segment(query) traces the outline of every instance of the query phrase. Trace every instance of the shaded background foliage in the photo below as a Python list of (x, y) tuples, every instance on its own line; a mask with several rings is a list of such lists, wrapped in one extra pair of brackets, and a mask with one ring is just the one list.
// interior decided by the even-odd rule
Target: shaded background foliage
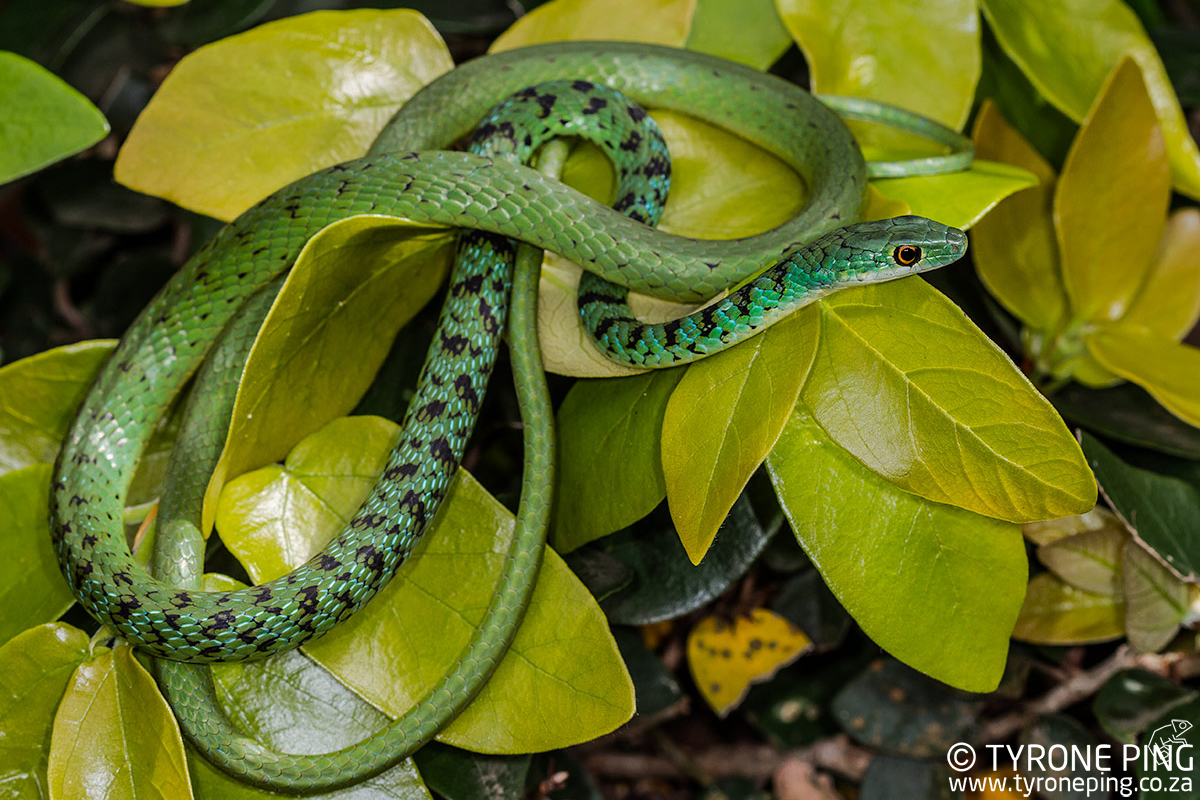
[[(692, 568), (662, 507), (626, 531), (574, 550), (566, 561), (602, 602), (636, 686), (639, 715), (615, 737), (573, 750), (530, 756), (480, 756), (437, 744), (415, 759), (427, 787), (446, 797), (509, 796), (521, 790), (557, 797), (616, 795), (757, 797), (767, 776), (780, 796), (817, 781), (804, 767), (815, 762), (867, 798), (945, 796), (945, 748), (963, 739), (1089, 743), (1105, 736), (1128, 742), (1167, 715), (1197, 719), (1195, 637), (1185, 632), (1170, 655), (1135, 660), (1116, 643), (1081, 646), (1013, 645), (1004, 681), (991, 695), (974, 695), (950, 689), (887, 658), (846, 615), (790, 535), (764, 475), (758, 475), (739, 502), (701, 569)], [(232, 4), (201, 0), (173, 9), (147, 9), (119, 3), (10, 1), (0, 6), (0, 47), (36, 59), (92, 99), (112, 124), (112, 135), (84, 154), (0, 189), (0, 364), (70, 342), (118, 336), (168, 277), (222, 223), (117, 186), (111, 179), (115, 151), (174, 61), (192, 49), (266, 21), (324, 8), (350, 8), (357, 4), (276, 0)], [(1200, 433), (1167, 414), (1135, 385), (1093, 390), (1073, 383), (1056, 391), (1053, 401), (1068, 420), (1092, 430), (1083, 448), (1116, 510), (1139, 501), (1170, 510), (1184, 521), (1200, 519)], [(733, 715), (719, 719), (706, 703), (684, 659), (701, 646), (687, 635), (703, 617), (732, 619), (763, 605), (806, 632), (816, 650), (752, 690)], [(1188, 2), (1130, 2), (1151, 35), (1196, 135), (1200, 125), (1200, 10)], [(982, 96), (995, 96), (1006, 117), (1060, 170), (1077, 126), (1047, 104), (1007, 96), (1021, 80), (985, 26)], [(464, 465), (511, 508), (518, 494), (520, 439), (515, 404), (505, 392), (491, 392)], [(1096, 535), (1074, 550), (1060, 544), (1064, 530), (1029, 539), (1036, 592), (1058, 575), (1068, 587), (1051, 590), (1051, 600), (1114, 580), (1115, 569), (1080, 578), (1073, 556), (1130, 558), (1123, 529), (1106, 519), (1080, 528)], [(457, 61), (474, 56), (535, 3), (431, 0), (401, 5), (419, 9), (437, 26)], [(436, 302), (416, 316), (357, 411), (398, 419), (404, 388), (411, 385), (436, 319)], [(1019, 324), (984, 291), (969, 260), (930, 277), (1017, 360), (1021, 359)], [(1113, 602), (1089, 619), (1079, 641), (1119, 637), (1126, 632)], [(772, 69), (802, 84), (808, 83), (805, 60), (793, 46)], [(209, 567), (247, 580), (237, 560), (218, 552)], [(1152, 544), (1170, 539), (1170, 524), (1157, 540), (1152, 524), (1138, 533)], [(1025, 703), (1056, 691), (1061, 695), (1051, 709)], [(65, 620), (91, 631), (92, 621), (74, 608)], [(556, 399), (562, 399), (572, 380), (550, 376)], [(338, 707), (337, 687), (323, 687), (313, 693)], [(1197, 548), (1188, 542), (1177, 557), (1196, 559)], [(1200, 347), (1195, 330), (1185, 340)]]

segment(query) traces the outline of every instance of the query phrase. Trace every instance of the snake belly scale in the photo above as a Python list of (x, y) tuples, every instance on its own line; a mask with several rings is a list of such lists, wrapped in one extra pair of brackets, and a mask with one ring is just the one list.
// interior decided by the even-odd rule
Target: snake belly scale
[[(58, 558), (73, 592), (96, 617), (157, 657), (194, 662), (241, 660), (290, 649), (330, 629), (370, 599), (394, 573), (431, 517), (465, 445), (503, 331), (508, 285), (485, 275), (456, 274), (432, 358), (426, 363), (413, 420), (362, 508), (322, 553), (283, 578), (246, 590), (216, 593), (177, 589), (155, 580), (129, 556), (121, 524), (125, 490), (156, 422), (242, 305), (278, 278), (313, 234), (335, 221), (362, 214), (386, 215), (492, 233), (555, 251), (617, 285), (670, 299), (701, 300), (784, 260), (797, 270), (843, 267), (835, 246), (821, 244), (821, 258), (803, 256), (815, 238), (858, 219), (864, 199), (866, 167), (849, 133), (835, 116), (795, 86), (719, 59), (644, 45), (586, 43), (540, 47), (489, 57), (450, 73), (415, 96), (386, 128), (367, 157), (323, 170), (289, 185), (238, 218), (196, 255), (139, 316), (89, 392), (61, 450), (51, 491), (51, 529)], [(650, 106), (685, 110), (773, 151), (798, 172), (809, 187), (809, 202), (796, 218), (762, 235), (724, 242), (690, 240), (655, 231), (526, 168), (479, 155), (442, 150), (469, 131), (501, 97), (561, 76), (611, 86)], [(938, 226), (928, 228), (938, 241), (923, 242), (927, 256), (915, 265), (883, 260), (873, 269), (832, 270), (820, 294), (857, 282), (884, 280), (943, 263), (962, 253), (961, 243)], [(618, 331), (622, 298), (590, 297), (584, 307), (600, 309), (594, 331)], [(670, 333), (677, 345), (699, 340), (681, 333), (682, 325)], [(526, 99), (545, 109), (537, 90)], [(755, 303), (771, 300), (760, 288)], [(747, 327), (731, 316), (731, 330)]]

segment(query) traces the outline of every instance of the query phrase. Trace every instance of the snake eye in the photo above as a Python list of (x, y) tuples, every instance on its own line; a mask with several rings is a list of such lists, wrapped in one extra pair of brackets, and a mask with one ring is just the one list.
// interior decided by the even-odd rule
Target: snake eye
[(920, 247), (912, 245), (903, 245), (896, 248), (893, 252), (893, 257), (896, 263), (902, 266), (910, 266), (914, 264), (921, 258), (922, 252)]

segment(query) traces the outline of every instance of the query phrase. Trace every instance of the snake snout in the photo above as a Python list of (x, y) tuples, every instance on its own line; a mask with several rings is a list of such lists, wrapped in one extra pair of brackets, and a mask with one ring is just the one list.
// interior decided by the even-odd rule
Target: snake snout
[(964, 254), (967, 249), (967, 237), (964, 231), (954, 228), (947, 229), (947, 242), (952, 252), (956, 257)]

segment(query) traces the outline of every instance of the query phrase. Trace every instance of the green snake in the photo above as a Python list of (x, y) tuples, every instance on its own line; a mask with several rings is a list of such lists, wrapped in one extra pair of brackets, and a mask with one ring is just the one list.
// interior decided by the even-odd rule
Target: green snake
[[(509, 333), (527, 438), (525, 480), (516, 538), (503, 586), (455, 671), (394, 726), (347, 750), (322, 756), (275, 754), (234, 732), (215, 707), (206, 668), (187, 664), (159, 669), (167, 692), (189, 738), (226, 770), (276, 790), (301, 791), (334, 788), (376, 773), (410, 752), (468, 702), (507, 648), (537, 572), (552, 484), (550, 413), (532, 329), (539, 249), (550, 249), (585, 267), (580, 317), (607, 354), (626, 363), (663, 367), (704, 356), (759, 331), (791, 310), (846, 285), (892, 279), (950, 263), (966, 250), (963, 233), (917, 217), (858, 224), (864, 203), (868, 166), (841, 120), (813, 97), (785, 81), (712, 57), (640, 44), (575, 43), (536, 47), (490, 56), (458, 68), (416, 94), (389, 123), (365, 158), (321, 170), (282, 189), (239, 217), (194, 256), (133, 323), (81, 406), (60, 453), (51, 492), (51, 533), (63, 573), (79, 601), (98, 619), (156, 657), (183, 662), (233, 661), (279, 653), (326, 632), (366, 603), (394, 574), (435, 512), (462, 455), (506, 324), (511, 263), (517, 261)], [(283, 578), (239, 591), (208, 593), (195, 590), (201, 554), (171, 527), (195, 512), (195, 491), (164, 512), (158, 581), (131, 559), (121, 526), (124, 498), (142, 449), (167, 406), (213, 351), (185, 417), (219, 448), (222, 412), (237, 373), (280, 278), (310, 237), (332, 222), (361, 214), (387, 215), (498, 235), (465, 234), (436, 335), (395, 450), (359, 512), (319, 555)], [(672, 236), (645, 225), (661, 212), (668, 163), (622, 126), (594, 125), (605, 107), (642, 118), (639, 106), (622, 106), (600, 87), (610, 87), (643, 106), (683, 111), (726, 129), (776, 154), (806, 181), (810, 201), (796, 217), (770, 232), (738, 240), (704, 241)], [(590, 137), (614, 157), (620, 175), (642, 175), (643, 192), (619, 190), (614, 211), (527, 167), (509, 163), (509, 153), (525, 159), (538, 139), (559, 134)], [(703, 300), (753, 277), (731, 295), (679, 321), (647, 326), (630, 317), (623, 301), (627, 288), (672, 300)], [(848, 113), (872, 115), (956, 147), (950, 156), (914, 166), (917, 173), (969, 165), (969, 146), (953, 132), (896, 109), (855, 110), (853, 101), (838, 100)], [(477, 139), (498, 143), (504, 154), (484, 155), (446, 150), (478, 127)], [(176, 484), (195, 483), (193, 465), (212, 462), (211, 446), (171, 466)], [(492, 108), (508, 96), (513, 106), (492, 120)], [(892, 174), (904, 166), (876, 165), (873, 173)]]

